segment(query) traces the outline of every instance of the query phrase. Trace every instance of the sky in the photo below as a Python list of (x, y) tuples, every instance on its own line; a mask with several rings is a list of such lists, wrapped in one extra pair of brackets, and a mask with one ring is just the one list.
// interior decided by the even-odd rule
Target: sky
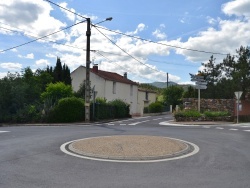
[[(192, 84), (189, 73), (195, 74), (202, 69), (201, 63), (206, 63), (212, 55), (216, 58), (216, 63), (221, 63), (227, 54), (236, 55), (236, 50), (241, 46), (250, 46), (250, 0), (191, 0), (187, 1), (179, 0), (160, 0), (156, 1), (134, 0), (119, 1), (115, 0), (94, 0), (90, 1), (84, 0), (53, 0), (49, 2), (45, 0), (1, 0), (0, 7), (0, 78), (6, 76), (8, 72), (21, 72), (24, 68), (29, 67), (33, 70), (46, 68), (48, 66), (55, 66), (57, 57), (64, 63), (68, 65), (71, 71), (82, 65), (86, 67), (86, 33), (87, 27), (86, 18), (90, 18), (92, 23), (90, 43), (91, 52), (90, 56), (91, 66), (98, 63), (99, 69), (117, 73), (123, 75), (126, 71), (129, 79), (141, 83), (166, 82), (168, 72), (169, 80), (181, 84)], [(109, 17), (113, 17), (112, 21), (104, 21)], [(50, 36), (37, 40), (37, 39), (46, 35)]]

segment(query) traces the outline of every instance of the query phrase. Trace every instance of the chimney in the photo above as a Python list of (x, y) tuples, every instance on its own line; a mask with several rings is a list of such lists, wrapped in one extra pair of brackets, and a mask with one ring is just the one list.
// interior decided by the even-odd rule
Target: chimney
[(95, 63), (92, 69), (94, 73), (98, 73), (98, 65), (96, 64)]
[(124, 73), (124, 78), (127, 79), (127, 72)]

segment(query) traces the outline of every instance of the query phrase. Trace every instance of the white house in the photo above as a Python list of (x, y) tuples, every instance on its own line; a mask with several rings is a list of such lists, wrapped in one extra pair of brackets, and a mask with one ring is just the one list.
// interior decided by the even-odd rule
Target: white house
[(156, 98), (157, 96), (156, 92), (150, 90), (139, 88), (138, 91), (138, 111), (140, 111), (140, 114), (143, 115), (143, 111), (145, 107), (147, 107), (152, 103), (156, 102)]
[[(138, 108), (138, 85), (137, 83), (132, 81), (127, 78), (127, 73), (126, 73), (122, 76), (116, 73), (99, 70), (97, 65), (94, 65), (92, 69), (90, 69), (90, 75), (91, 87), (95, 86), (95, 91), (97, 91), (97, 93), (96, 97), (104, 98), (108, 101), (111, 101), (115, 99), (120, 99), (129, 104), (130, 104), (130, 113), (132, 116), (136, 116), (140, 115), (140, 112)], [(78, 91), (81, 83), (86, 79), (86, 67), (82, 66), (80, 66), (71, 73), (72, 82), (72, 86), (74, 91)]]

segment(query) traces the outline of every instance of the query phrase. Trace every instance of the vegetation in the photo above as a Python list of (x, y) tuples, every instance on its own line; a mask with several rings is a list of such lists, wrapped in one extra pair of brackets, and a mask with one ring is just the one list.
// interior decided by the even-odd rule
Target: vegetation
[(84, 100), (80, 98), (72, 97), (67, 97), (59, 100), (57, 105), (51, 110), (48, 116), (48, 122), (59, 123), (75, 122), (80, 121), (84, 121), (85, 117), (85, 113)]
[(158, 102), (154, 102), (156, 103), (151, 103), (148, 108), (150, 114), (151, 113), (158, 113), (163, 112), (163, 107), (162, 103)]
[(230, 99), (234, 97), (234, 91), (243, 91), (242, 99), (244, 99), (247, 92), (250, 88), (250, 48), (241, 46), (240, 48), (236, 50), (237, 55), (233, 56), (228, 54), (227, 57), (223, 59), (222, 63), (215, 63), (215, 59), (212, 55), (208, 62), (203, 64), (204, 68), (200, 73), (205, 76), (206, 81), (208, 82), (206, 90), (201, 90), (201, 96), (204, 98), (218, 98)]
[(167, 104), (172, 105), (173, 105), (173, 109), (175, 109), (176, 105), (178, 105), (182, 103), (182, 96), (184, 91), (182, 87), (176, 86), (171, 86), (169, 87), (165, 89), (164, 88), (162, 95), (163, 93), (164, 100)]

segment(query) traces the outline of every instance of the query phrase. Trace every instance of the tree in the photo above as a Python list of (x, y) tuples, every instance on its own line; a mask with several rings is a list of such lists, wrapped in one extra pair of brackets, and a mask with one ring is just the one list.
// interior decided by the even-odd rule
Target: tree
[(242, 90), (243, 92), (242, 98), (243, 97), (244, 98), (247, 91), (250, 87), (250, 48), (241, 46), (236, 52), (239, 55), (234, 56), (228, 55), (223, 61), (222, 66), (224, 73), (225, 71), (225, 76), (228, 80), (229, 79), (233, 80), (232, 85), (233, 83), (233, 89), (234, 91), (238, 90)]
[(220, 78), (221, 72), (221, 68), (220, 64), (216, 64), (215, 61), (215, 57), (214, 59), (213, 55), (212, 55), (207, 63), (202, 63), (202, 64), (204, 67), (203, 71), (201, 71), (201, 75), (203, 75), (204, 76), (207, 83), (207, 87), (206, 91), (203, 96), (205, 98), (217, 98), (216, 93), (218, 90), (216, 89), (216, 85)]
[(183, 94), (183, 98), (197, 98), (197, 94), (198, 95), (194, 87), (193, 86), (189, 86), (187, 90), (187, 92), (186, 90)]
[(62, 66), (61, 61), (59, 57), (57, 57), (57, 60), (56, 65), (53, 72), (54, 76), (54, 82), (61, 82), (63, 77), (62, 76)]
[(163, 90), (163, 94), (164, 100), (167, 104), (173, 105), (173, 109), (175, 109), (176, 105), (182, 104), (181, 103), (181, 99), (184, 91), (182, 87), (176, 86), (171, 86)]
[(41, 94), (41, 97), (43, 101), (50, 100), (52, 101), (52, 104), (56, 103), (59, 99), (68, 97), (72, 97), (73, 95), (73, 91), (71, 86), (67, 85), (66, 85), (62, 82), (59, 82), (55, 83), (51, 83), (46, 87), (46, 91)]

